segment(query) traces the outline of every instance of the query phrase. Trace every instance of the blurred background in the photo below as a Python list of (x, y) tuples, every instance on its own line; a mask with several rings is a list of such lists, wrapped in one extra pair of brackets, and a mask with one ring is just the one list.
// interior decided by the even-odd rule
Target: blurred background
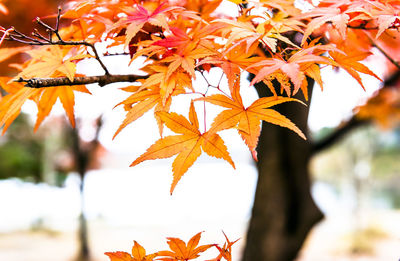
[[(167, 249), (165, 237), (179, 237), (186, 241), (197, 232), (204, 231), (201, 243), (224, 243), (223, 230), (231, 240), (241, 239), (234, 245), (234, 260), (239, 260), (246, 241), (246, 234), (257, 182), (257, 168), (246, 148), (236, 133), (227, 131), (222, 134), (238, 169), (234, 170), (228, 164), (203, 155), (181, 180), (171, 197), (169, 191), (171, 180), (171, 159), (146, 162), (132, 168), (127, 167), (157, 139), (157, 127), (152, 115), (146, 115), (127, 128), (113, 141), (112, 136), (123, 119), (124, 111), (113, 106), (127, 96), (116, 84), (101, 89), (94, 85), (88, 85), (93, 96), (83, 94), (76, 99), (77, 129), (71, 129), (58, 104), (38, 132), (33, 134), (33, 123), (36, 113), (34, 104), (25, 104), (23, 112), (0, 139), (0, 260), (14, 261), (81, 260), (108, 260), (103, 252), (120, 250), (129, 252), (135, 239), (149, 252)], [(328, 149), (315, 155), (311, 160), (312, 196), (326, 217), (312, 229), (297, 260), (397, 260), (400, 256), (400, 145), (400, 128), (394, 126), (384, 129), (373, 124), (366, 124), (354, 130)], [(367, 78), (365, 92), (346, 73), (324, 70), (325, 89), (314, 88), (308, 124), (315, 140), (322, 139), (352, 117), (355, 107), (364, 103), (380, 86), (379, 82)], [(3, 1), (12, 12), (7, 16), (1, 15), (0, 23), (5, 27), (12, 25), (30, 31), (33, 18), (56, 11), (57, 1)], [(124, 63), (114, 57), (106, 57), (106, 63), (114, 65), (115, 72), (122, 73), (135, 68), (124, 68)], [(87, 61), (79, 64), (81, 70), (89, 74), (96, 74), (98, 66)], [(3, 62), (0, 66), (3, 74), (7, 73), (7, 66)], [(374, 65), (374, 72), (383, 76), (384, 71), (375, 71), (382, 67)], [(257, 95), (255, 91), (246, 98), (250, 100)]]

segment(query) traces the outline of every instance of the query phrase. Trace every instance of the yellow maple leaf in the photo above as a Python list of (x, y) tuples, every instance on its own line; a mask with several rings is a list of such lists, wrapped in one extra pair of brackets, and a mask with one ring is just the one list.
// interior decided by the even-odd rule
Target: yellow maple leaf
[(203, 252), (210, 248), (214, 246), (213, 244), (203, 245), (198, 246), (201, 236), (201, 232), (194, 236), (189, 240), (187, 244), (182, 240), (178, 238), (169, 237), (167, 242), (169, 246), (172, 251), (166, 250), (168, 251), (159, 251), (160, 260), (170, 261), (179, 260), (191, 260), (197, 258), (201, 252)]
[(176, 113), (159, 112), (157, 113), (166, 126), (173, 131), (182, 135), (167, 136), (158, 140), (148, 148), (146, 152), (136, 159), (130, 166), (134, 166), (146, 160), (150, 160), (171, 157), (178, 154), (172, 165), (173, 169), (173, 180), (170, 191), (172, 193), (179, 180), (193, 164), (201, 154), (202, 150), (211, 156), (224, 159), (228, 162), (235, 168), (234, 164), (221, 137), (214, 132), (210, 132), (200, 133), (198, 129), (198, 122), (197, 115), (192, 101), (190, 108), (189, 116), (190, 122), (183, 116)]

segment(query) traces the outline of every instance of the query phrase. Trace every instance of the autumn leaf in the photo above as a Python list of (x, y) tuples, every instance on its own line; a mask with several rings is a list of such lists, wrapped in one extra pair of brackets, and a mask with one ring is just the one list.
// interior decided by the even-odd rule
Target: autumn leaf
[(188, 88), (194, 91), (192, 84), (192, 80), (188, 73), (184, 72), (182, 68), (169, 73), (169, 68), (165, 66), (152, 65), (144, 69), (144, 70), (150, 73), (149, 77), (143, 81), (142, 85), (140, 90), (153, 88), (153, 86), (158, 86), (161, 99), (163, 105), (166, 105), (167, 101), (171, 96), (175, 92), (184, 92), (184, 88)]
[(135, 241), (134, 240), (134, 245), (132, 248), (132, 255), (126, 252), (121, 251), (113, 252), (106, 252), (105, 255), (107, 255), (110, 259), (110, 261), (153, 261), (156, 256), (157, 258), (158, 254), (158, 253), (147, 255), (145, 250), (140, 244)]
[(110, 259), (110, 261), (132, 261), (132, 257), (129, 253), (120, 251), (116, 251), (118, 252), (106, 252), (105, 255), (107, 255)]
[(10, 124), (14, 121), (19, 114), (21, 110), (22, 105), (29, 99), (41, 92), (41, 90), (37, 89), (29, 88), (25, 87), (20, 83), (13, 82), (9, 83), (6, 82), (7, 78), (2, 77), (0, 80), (0, 83), (3, 89), (4, 89), (11, 93), (3, 97), (0, 101), (0, 127), (4, 127), (3, 128), (2, 134), (4, 134), (8, 128)]
[(31, 49), (30, 47), (15, 47), (13, 48), (0, 48), (0, 62), (2, 62), (15, 55), (22, 52), (25, 52)]
[(360, 62), (370, 55), (370, 53), (360, 52), (354, 51), (353, 49), (353, 52), (348, 54), (344, 54), (336, 52), (330, 52), (330, 55), (335, 62), (342, 68), (348, 72), (362, 87), (365, 91), (365, 86), (363, 85), (362, 80), (359, 74), (359, 72), (367, 74), (372, 76), (376, 78), (381, 81), (381, 79), (366, 66)]
[(185, 48), (183, 52), (174, 54), (163, 59), (161, 62), (169, 63), (166, 77), (167, 81), (171, 75), (179, 68), (182, 68), (185, 72), (189, 74), (191, 78), (196, 79), (195, 75), (196, 59), (202, 58), (213, 55), (215, 52), (206, 48), (199, 46), (198, 48), (192, 49)]
[[(121, 130), (125, 128), (126, 126), (139, 118), (145, 114), (146, 112), (155, 107), (155, 112), (163, 111), (168, 112), (170, 107), (171, 101), (171, 96), (164, 105), (160, 94), (160, 90), (158, 86), (152, 86), (148, 89), (139, 91), (135, 91), (132, 95), (122, 102), (115, 106), (123, 105), (128, 112), (124, 120), (115, 133), (113, 139), (119, 134)], [(159, 130), (161, 136), (163, 127), (160, 120), (156, 113), (155, 113), (155, 117), (159, 125)], [(173, 93), (173, 95), (177, 95), (183, 92), (178, 90)]]
[(41, 93), (37, 98), (37, 104), (38, 110), (37, 119), (34, 128), (34, 132), (38, 129), (43, 120), (48, 116), (52, 109), (57, 99), (59, 99), (63, 107), (72, 126), (75, 127), (75, 118), (74, 114), (75, 96), (74, 91), (77, 91), (89, 94), (91, 94), (84, 85), (78, 86), (69, 86), (55, 87), (39, 89)]
[(239, 88), (235, 88), (231, 98), (221, 94), (217, 94), (202, 98), (196, 100), (203, 100), (228, 109), (223, 111), (216, 116), (209, 132), (216, 132), (227, 129), (233, 128), (237, 128), (240, 135), (252, 153), (255, 160), (257, 160), (256, 151), (255, 151), (260, 133), (260, 128), (261, 120), (277, 125), (288, 128), (297, 133), (301, 138), (306, 139), (306, 137), (298, 127), (287, 118), (276, 111), (268, 108), (278, 104), (293, 101), (300, 101), (295, 99), (276, 96), (260, 98), (255, 101), (247, 108), (244, 106), (239, 92)]
[(114, 28), (119, 28), (126, 25), (126, 36), (125, 45), (127, 46), (130, 42), (133, 37), (143, 28), (146, 23), (148, 23), (154, 26), (158, 26), (164, 29), (168, 29), (168, 25), (166, 12), (179, 8), (177, 7), (168, 7), (164, 4), (160, 4), (154, 11), (148, 11), (144, 6), (137, 4), (135, 8), (127, 7), (123, 8), (127, 15), (127, 16), (122, 18), (115, 24)]
[(172, 193), (178, 182), (181, 178), (197, 159), (201, 155), (202, 150), (210, 156), (223, 159), (230, 163), (235, 168), (234, 164), (221, 137), (214, 132), (210, 132), (200, 133), (198, 129), (198, 122), (197, 115), (192, 101), (190, 108), (189, 116), (190, 122), (183, 116), (176, 113), (158, 112), (157, 114), (169, 129), (182, 135), (168, 136), (160, 139), (148, 148), (146, 152), (136, 159), (130, 166), (134, 166), (146, 160), (151, 160), (155, 159), (168, 158), (178, 154), (172, 165), (173, 169), (173, 180), (170, 191)]
[[(223, 34), (228, 36), (226, 45), (234, 47), (242, 43), (246, 43), (246, 52), (254, 45), (258, 44), (258, 41), (262, 43), (266, 46), (274, 53), (276, 52), (277, 40), (276, 38), (272, 37), (270, 30), (261, 30), (256, 28), (253, 24), (248, 22), (234, 21), (226, 19), (219, 19), (214, 22), (217, 23), (221, 23), (226, 25), (223, 31)], [(271, 29), (272, 27), (268, 28)]]
[(72, 61), (93, 57), (89, 55), (83, 54), (75, 55), (66, 59), (67, 54), (70, 52), (71, 48), (62, 48), (53, 44), (52, 46), (47, 46), (32, 50), (27, 52), (32, 58), (27, 67), (22, 70), (15, 78), (17, 79), (21, 77), (24, 78), (41, 78), (54, 77), (54, 73), (65, 75), (71, 81), (73, 81), (75, 75), (76, 69), (76, 64)]
[(379, 38), (383, 32), (389, 28), (397, 22), (398, 24), (400, 21), (400, 17), (398, 9), (394, 8), (395, 7), (391, 5), (386, 3), (386, 4), (378, 2), (379, 1), (374, 1), (369, 4), (375, 7), (371, 12), (371, 15), (376, 17), (377, 19), (378, 29), (375, 39)]
[(329, 22), (333, 24), (335, 28), (339, 31), (340, 34), (345, 40), (346, 36), (347, 24), (351, 17), (347, 14), (342, 12), (339, 8), (329, 7), (321, 7), (312, 10), (301, 17), (306, 18), (312, 17), (313, 19), (308, 23), (302, 40), (301, 45), (304, 45), (306, 41), (313, 31), (314, 31), (323, 25)]
[(201, 236), (201, 232), (194, 236), (189, 240), (187, 244), (182, 240), (178, 238), (169, 237), (167, 242), (171, 250), (172, 251), (159, 251), (158, 253), (160, 257), (159, 260), (166, 261), (172, 261), (191, 260), (199, 257), (199, 254), (205, 251), (215, 245), (210, 244), (198, 246)]
[(232, 247), (239, 239), (236, 240), (232, 242), (230, 241), (224, 232), (222, 233), (224, 234), (226, 241), (221, 249), (221, 247), (220, 246), (216, 245), (215, 246), (218, 250), (220, 253), (217, 257), (211, 260), (206, 260), (209, 261), (221, 261), (222, 257), (223, 258), (228, 261), (232, 261)]
[(192, 37), (191, 37), (183, 30), (177, 27), (173, 27), (169, 28), (172, 34), (169, 36), (165, 37), (165, 38), (154, 42), (153, 45), (164, 46), (162, 47), (181, 49), (179, 50), (184, 49), (189, 45), (196, 45), (196, 41), (193, 41)]
[[(321, 51), (341, 51), (333, 46), (326, 45), (324, 46), (312, 46), (298, 51), (291, 56), (287, 61), (281, 58), (268, 58), (253, 64), (246, 68), (246, 70), (253, 69), (258, 69), (258, 71), (251, 82), (252, 85), (265, 79), (269, 75), (277, 71), (280, 71), (286, 74), (294, 85), (293, 94), (296, 94), (301, 87), (305, 79), (306, 74), (319, 81), (320, 75), (316, 75), (320, 72), (314, 68), (309, 69), (313, 64), (317, 65), (318, 64), (337, 65), (337, 63), (331, 59), (319, 55)], [(289, 97), (291, 93), (290, 89), (285, 89)], [(317, 54), (313, 54), (313, 52), (317, 52)]]
[(221, 68), (225, 74), (228, 80), (228, 84), (231, 92), (233, 91), (234, 85), (241, 73), (241, 71), (258, 62), (262, 61), (263, 59), (262, 57), (249, 55), (248, 53), (243, 51), (246, 48), (245, 43), (243, 43), (235, 48), (231, 48), (215, 55), (207, 57), (198, 62), (196, 66), (201, 66), (207, 64), (211, 64)]

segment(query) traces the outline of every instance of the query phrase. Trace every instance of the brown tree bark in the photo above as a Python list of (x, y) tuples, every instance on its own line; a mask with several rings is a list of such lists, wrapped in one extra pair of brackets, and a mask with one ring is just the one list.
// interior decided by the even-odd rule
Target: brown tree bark
[[(288, 129), (263, 122), (258, 149), (258, 161), (257, 165), (259, 174), (252, 214), (248, 229), (246, 245), (243, 256), (243, 261), (287, 261), (295, 259), (310, 229), (324, 217), (315, 204), (311, 196), (311, 185), (308, 167), (310, 161), (312, 148), (310, 141), (305, 141)], [(309, 108), (300, 104), (292, 102), (278, 106), (277, 110), (290, 119), (307, 135), (307, 123)], [(260, 97), (269, 96), (266, 86), (260, 84), (257, 88)], [(314, 85), (311, 81), (309, 86)]]

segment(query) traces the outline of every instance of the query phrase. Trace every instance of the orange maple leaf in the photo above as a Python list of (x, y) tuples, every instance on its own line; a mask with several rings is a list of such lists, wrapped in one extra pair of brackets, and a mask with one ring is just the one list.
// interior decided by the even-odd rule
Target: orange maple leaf
[(25, 52), (31, 49), (32, 48), (28, 46), (24, 46), (24, 47), (5, 48), (1, 48), (0, 51), (0, 62), (2, 62), (7, 59), (19, 53), (24, 52)]
[[(320, 64), (337, 65), (334, 61), (326, 57), (320, 56), (320, 52), (325, 51), (334, 50), (338, 51), (338, 49), (332, 46), (327, 45), (325, 46), (313, 46), (306, 48), (300, 50), (295, 53), (286, 61), (281, 58), (275, 58), (265, 59), (250, 66), (246, 69), (260, 68), (259, 69), (251, 83), (252, 85), (258, 82), (263, 80), (267, 76), (279, 70), (287, 75), (290, 79), (294, 86), (293, 94), (297, 93), (297, 92), (301, 87), (305, 79), (306, 74), (318, 80), (320, 76), (315, 74), (315, 73), (319, 74), (319, 70), (314, 70), (312, 75), (309, 67), (313, 64)], [(291, 93), (290, 89), (286, 89), (287, 93), (290, 97)], [(307, 68), (310, 71), (306, 72)], [(317, 54), (313, 54), (314, 51)]]
[(260, 98), (255, 101), (247, 108), (244, 106), (237, 86), (232, 94), (232, 98), (226, 96), (221, 94), (217, 94), (202, 98), (198, 98), (198, 100), (203, 100), (222, 107), (228, 108), (217, 115), (214, 120), (211, 127), (210, 132), (215, 132), (231, 128), (237, 128), (240, 135), (252, 153), (254, 159), (257, 160), (256, 151), (255, 151), (260, 133), (261, 127), (260, 129), (261, 120), (277, 125), (288, 128), (295, 132), (304, 139), (306, 139), (306, 137), (298, 127), (287, 118), (276, 111), (268, 108), (281, 103), (292, 101), (300, 101), (296, 99), (276, 96)]
[(221, 137), (214, 132), (209, 131), (202, 134), (198, 129), (198, 118), (192, 101), (190, 108), (189, 117), (190, 122), (183, 116), (176, 113), (158, 112), (157, 114), (169, 129), (182, 135), (168, 136), (160, 139), (148, 148), (146, 152), (136, 159), (130, 166), (134, 166), (146, 160), (151, 160), (161, 158), (167, 158), (178, 154), (172, 165), (173, 169), (173, 180), (170, 191), (172, 193), (175, 187), (180, 179), (188, 169), (196, 160), (201, 154), (202, 150), (211, 156), (224, 159), (228, 162), (235, 168), (234, 164)]
[(306, 41), (307, 39), (312, 33), (314, 31), (326, 23), (331, 22), (345, 40), (346, 36), (347, 25), (351, 17), (347, 14), (342, 12), (341, 9), (333, 7), (320, 7), (314, 9), (309, 12), (301, 16), (304, 18), (308, 18), (312, 17), (311, 22), (307, 26), (301, 44), (302, 46)]
[(256, 28), (251, 22), (234, 21), (226, 19), (218, 19), (214, 22), (218, 24), (221, 23), (226, 25), (223, 30), (223, 35), (228, 37), (226, 45), (229, 46), (233, 45), (234, 46), (238, 45), (242, 43), (246, 43), (246, 52), (254, 45), (258, 44), (258, 42), (262, 42), (266, 46), (273, 52), (276, 53), (277, 40), (269, 29), (273, 29), (271, 25), (268, 29), (262, 28), (264, 29)]
[(232, 261), (232, 247), (239, 239), (236, 240), (232, 242), (230, 241), (224, 232), (222, 233), (224, 234), (226, 241), (222, 248), (217, 245), (214, 246), (218, 249), (218, 250), (220, 253), (217, 257), (211, 260), (206, 260), (209, 261), (221, 261), (222, 257), (223, 258), (228, 261)]
[(252, 50), (248, 53), (243, 51), (246, 47), (244, 42), (234, 48), (230, 48), (224, 52), (218, 53), (216, 55), (204, 58), (204, 59), (197, 63), (197, 67), (206, 64), (211, 64), (221, 68), (225, 74), (228, 80), (228, 84), (231, 92), (233, 91), (234, 85), (241, 73), (241, 69), (246, 69), (251, 65), (255, 63), (260, 62), (264, 58), (257, 56), (251, 56)]
[(42, 88), (38, 90), (42, 91), (36, 95), (37, 97), (36, 101), (38, 109), (37, 119), (35, 124), (34, 131), (38, 129), (43, 120), (48, 116), (52, 109), (57, 99), (59, 99), (63, 107), (72, 126), (75, 127), (75, 118), (74, 114), (75, 96), (74, 91), (77, 91), (89, 94), (91, 94), (87, 88), (83, 85), (76, 85), (74, 86), (68, 86), (54, 87)]
[(188, 73), (184, 72), (183, 69), (179, 68), (169, 74), (169, 68), (165, 66), (155, 65), (151, 65), (147, 67), (142, 69), (143, 70), (149, 73), (149, 77), (143, 81), (141, 88), (138, 90), (147, 89), (151, 89), (153, 85), (159, 86), (160, 91), (159, 92), (162, 100), (162, 104), (165, 105), (168, 99), (175, 91), (180, 91), (185, 89), (183, 88), (190, 88), (194, 92), (192, 85), (192, 80)]
[(123, 10), (128, 15), (122, 18), (115, 24), (114, 28), (118, 28), (122, 27), (126, 25), (126, 36), (125, 45), (127, 46), (130, 42), (133, 37), (143, 28), (146, 23), (166, 29), (168, 29), (167, 17), (166, 13), (174, 9), (178, 9), (180, 7), (166, 7), (166, 3), (160, 5), (153, 11), (148, 11), (144, 6), (137, 4), (135, 8), (129, 7), (124, 7)]
[(160, 61), (161, 62), (169, 63), (168, 70), (166, 75), (166, 79), (169, 79), (173, 72), (175, 72), (178, 68), (182, 68), (186, 72), (195, 80), (195, 67), (196, 59), (203, 58), (214, 54), (215, 52), (209, 49), (199, 46), (193, 49), (185, 48), (183, 52), (179, 52), (167, 57)]
[[(142, 116), (148, 111), (154, 107), (155, 107), (155, 111), (154, 115), (157, 121), (159, 128), (160, 135), (162, 135), (163, 125), (159, 117), (156, 112), (164, 111), (168, 113), (172, 100), (170, 96), (164, 104), (162, 98), (160, 94), (160, 89), (158, 85), (153, 85), (148, 88), (143, 90), (138, 90), (141, 88), (138, 86), (130, 86), (133, 88), (124, 88), (124, 90), (135, 92), (125, 100), (115, 106), (124, 105), (125, 111), (129, 111), (128, 112), (124, 120), (115, 133), (113, 139), (118, 135), (120, 131), (128, 125)], [(181, 89), (175, 89), (172, 95), (177, 95), (185, 92)]]
[(106, 252), (105, 255), (107, 255), (110, 259), (110, 261), (150, 261), (154, 260), (154, 258), (158, 256), (158, 253), (147, 255), (145, 250), (140, 244), (135, 241), (134, 240), (134, 245), (132, 248), (132, 255), (126, 252), (121, 251), (113, 252)]
[(0, 103), (0, 127), (4, 127), (3, 128), (2, 134), (4, 134), (8, 128), (10, 124), (14, 121), (19, 114), (21, 110), (22, 105), (29, 99), (40, 93), (41, 90), (32, 88), (24, 87), (23, 84), (14, 82), (8, 83), (6, 81), (10, 79), (6, 77), (1, 77), (0, 82), (1, 87), (11, 94), (9, 94), (1, 98)]
[(362, 82), (362, 80), (358, 72), (364, 73), (372, 76), (376, 78), (381, 81), (383, 81), (366, 66), (360, 62), (358, 62), (363, 60), (370, 55), (370, 53), (362, 52), (354, 50), (353, 49), (351, 53), (344, 54), (337, 52), (330, 52), (330, 55), (333, 59), (338, 65), (349, 73), (362, 87), (365, 91), (365, 88)]
[(84, 92), (90, 94), (86, 87), (82, 85), (72, 86), (53, 87), (41, 88), (32, 88), (24, 87), (22, 83), (10, 81), (10, 78), (4, 77), (0, 77), (0, 86), (9, 93), (9, 94), (2, 98), (0, 102), (0, 126), (4, 125), (3, 133), (7, 130), (8, 126), (13, 122), (18, 115), (23, 104), (29, 99), (35, 101), (38, 108), (37, 118), (34, 129), (35, 132), (42, 122), (49, 114), (58, 98), (60, 100), (62, 105), (72, 126), (75, 126), (74, 106), (75, 102), (75, 98), (74, 91)]
[(158, 260), (167, 261), (181, 261), (186, 260), (184, 261), (191, 260), (197, 258), (199, 254), (214, 246), (213, 244), (204, 245), (198, 246), (201, 236), (201, 232), (194, 236), (189, 240), (187, 244), (182, 240), (178, 238), (169, 237), (167, 242), (169, 246), (172, 251), (159, 251), (158, 253), (161, 258)]

